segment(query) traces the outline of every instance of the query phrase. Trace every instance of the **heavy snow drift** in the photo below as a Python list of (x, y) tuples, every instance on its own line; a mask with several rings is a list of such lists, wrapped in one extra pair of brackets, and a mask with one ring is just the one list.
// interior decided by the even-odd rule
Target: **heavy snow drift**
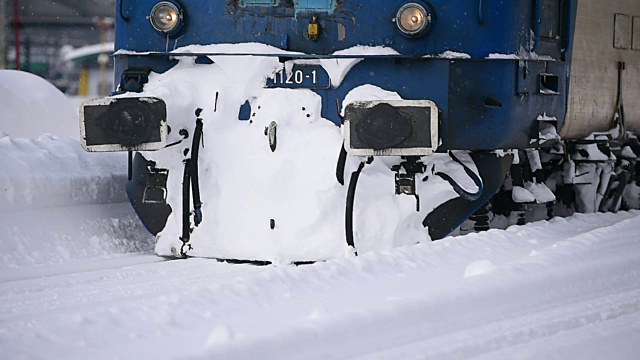
[(0, 131), (14, 138), (24, 137), (29, 138), (37, 138), (44, 134), (51, 134), (79, 139), (79, 124), (77, 120), (78, 111), (71, 102), (66, 99), (65, 95), (51, 84), (38, 76), (30, 73), (12, 70), (0, 70), (0, 109), (2, 109), (2, 115), (0, 119)]
[(0, 118), (0, 249), (0, 279), (12, 272), (20, 273), (25, 266), (61, 264), (72, 260), (102, 257), (141, 251), (150, 252), (153, 242), (131, 209), (124, 190), (127, 177), (126, 154), (88, 154), (82, 149), (79, 140), (78, 112), (69, 100), (50, 84), (34, 75), (22, 72), (0, 70), (0, 103), (3, 107), (3, 114)]
[(638, 234), (639, 211), (629, 213), (584, 215), (475, 234), (298, 267), (262, 267), (226, 264), (207, 259), (188, 259), (149, 264), (149, 257), (97, 261), (85, 268), (67, 269), (43, 278), (41, 273), (23, 280), (6, 279), (0, 285), (0, 348), (7, 358), (88, 358), (95, 359), (134, 358), (243, 359), (254, 358), (279, 359), (441, 359), (445, 358), (534, 359), (545, 358), (634, 359), (640, 348), (640, 238)]

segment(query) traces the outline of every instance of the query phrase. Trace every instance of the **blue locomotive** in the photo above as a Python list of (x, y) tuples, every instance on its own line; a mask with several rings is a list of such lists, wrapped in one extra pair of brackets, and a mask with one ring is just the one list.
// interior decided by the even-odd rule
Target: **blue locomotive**
[[(636, 162), (640, 147), (634, 135), (640, 124), (640, 5), (631, 0), (609, 5), (593, 0), (471, 0), (465, 2), (408, 0), (381, 1), (341, 0), (117, 0), (115, 65), (117, 89), (111, 97), (87, 102), (82, 109), (82, 142), (87, 151), (129, 151), (129, 198), (146, 227), (158, 237), (158, 254), (272, 261), (314, 261), (340, 255), (343, 247), (365, 251), (443, 237), (460, 229), (485, 230), (498, 217), (506, 224), (578, 211), (606, 211), (637, 207)], [(377, 194), (383, 189), (404, 203)], [(301, 238), (311, 238), (322, 233), (308, 247)], [(268, 238), (268, 244), (247, 240), (255, 237)], [(425, 230), (425, 236), (418, 234), (409, 221)], [(388, 180), (378, 180), (384, 170), (389, 172)], [(393, 222), (394, 231), (380, 235)], [(318, 179), (331, 176), (333, 184)], [(251, 229), (263, 226), (265, 234)], [(342, 199), (337, 209), (333, 197)]]

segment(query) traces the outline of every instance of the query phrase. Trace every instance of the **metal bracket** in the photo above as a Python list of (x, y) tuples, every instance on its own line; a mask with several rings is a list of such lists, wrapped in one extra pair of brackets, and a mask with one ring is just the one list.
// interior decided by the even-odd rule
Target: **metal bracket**
[(395, 178), (395, 195), (413, 195), (416, 199), (416, 211), (420, 212), (420, 201), (418, 193), (417, 195), (416, 183), (415, 179), (417, 174), (424, 173), (425, 165), (421, 162), (419, 157), (409, 156), (401, 163), (392, 167), (392, 171), (396, 171)]
[(309, 39), (312, 41), (318, 41), (319, 39), (320, 30), (320, 26), (318, 23), (318, 18), (317, 16), (313, 16), (311, 22), (308, 27)]
[(119, 90), (125, 92), (134, 92), (138, 93), (142, 92), (144, 84), (148, 83), (151, 70), (150, 68), (131, 68), (127, 69), (122, 73), (120, 83)]

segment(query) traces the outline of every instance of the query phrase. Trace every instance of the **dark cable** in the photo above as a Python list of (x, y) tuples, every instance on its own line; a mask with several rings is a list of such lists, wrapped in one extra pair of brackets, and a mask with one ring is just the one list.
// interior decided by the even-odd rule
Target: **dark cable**
[(339, 183), (344, 186), (344, 173), (347, 155), (347, 153), (343, 142), (340, 152), (337, 165), (336, 172), (336, 178)]
[(196, 227), (201, 223), (203, 218), (201, 208), (202, 203), (200, 196), (199, 179), (198, 162), (200, 143), (202, 137), (203, 127), (202, 119), (197, 118), (196, 123), (196, 127), (194, 133), (192, 145), (191, 162), (190, 161), (191, 167), (190, 171), (191, 173), (191, 181), (193, 198), (194, 212), (194, 223)]
[(186, 257), (186, 252), (190, 247), (188, 243), (190, 239), (190, 164), (191, 160), (187, 158), (184, 162), (185, 166), (184, 168), (183, 181), (182, 198), (183, 196), (182, 211), (182, 235), (180, 238), (183, 244), (180, 252), (183, 257)]
[(465, 172), (473, 181), (478, 188), (478, 191), (475, 193), (471, 193), (465, 190), (457, 183), (447, 174), (439, 172), (435, 174), (450, 184), (455, 192), (464, 199), (470, 201), (474, 201), (478, 199), (481, 195), (483, 191), (483, 186), (482, 181), (479, 176), (470, 169), (451, 152), (449, 152), (450, 157), (456, 162), (462, 166)]
[[(348, 245), (355, 249), (355, 246), (353, 232), (353, 215), (355, 195), (356, 188), (357, 184), (360, 174), (364, 167), (366, 163), (365, 162), (361, 162), (357, 170), (352, 173), (348, 189), (346, 204), (345, 222), (346, 240)], [(357, 250), (355, 254), (357, 257)], [(367, 163), (371, 163), (368, 160)]]

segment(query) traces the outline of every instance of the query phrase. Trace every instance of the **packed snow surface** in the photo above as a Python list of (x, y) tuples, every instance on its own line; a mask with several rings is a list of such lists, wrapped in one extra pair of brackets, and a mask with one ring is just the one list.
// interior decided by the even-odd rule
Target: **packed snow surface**
[(50, 84), (34, 75), (22, 72), (0, 70), (0, 103), (3, 107), (3, 114), (0, 118), (0, 249), (0, 280), (23, 273), (25, 267), (35, 268), (90, 259), (109, 257), (136, 252), (151, 252), (153, 240), (141, 225), (128, 202), (125, 192), (127, 176), (126, 154), (89, 154), (83, 150), (78, 139), (79, 129), (78, 112), (72, 103)]
[(127, 176), (126, 154), (87, 154), (76, 139), (46, 135), (38, 139), (14, 138), (0, 135), (0, 240), (0, 279), (10, 271), (21, 272), (24, 266), (59, 264), (72, 260), (102, 257), (139, 251), (149, 252), (153, 245), (152, 239), (143, 227), (129, 204), (125, 191)]
[(583, 359), (635, 359), (640, 349), (640, 236), (638, 231), (640, 211), (583, 215), (458, 237), (302, 266), (259, 266), (226, 264), (209, 259), (163, 260), (146, 254), (62, 265), (45, 274), (37, 266), (0, 281), (0, 350), (5, 358), (128, 359), (132, 358), (185, 359), (461, 359), (465, 358), (506, 359), (576, 358)]

